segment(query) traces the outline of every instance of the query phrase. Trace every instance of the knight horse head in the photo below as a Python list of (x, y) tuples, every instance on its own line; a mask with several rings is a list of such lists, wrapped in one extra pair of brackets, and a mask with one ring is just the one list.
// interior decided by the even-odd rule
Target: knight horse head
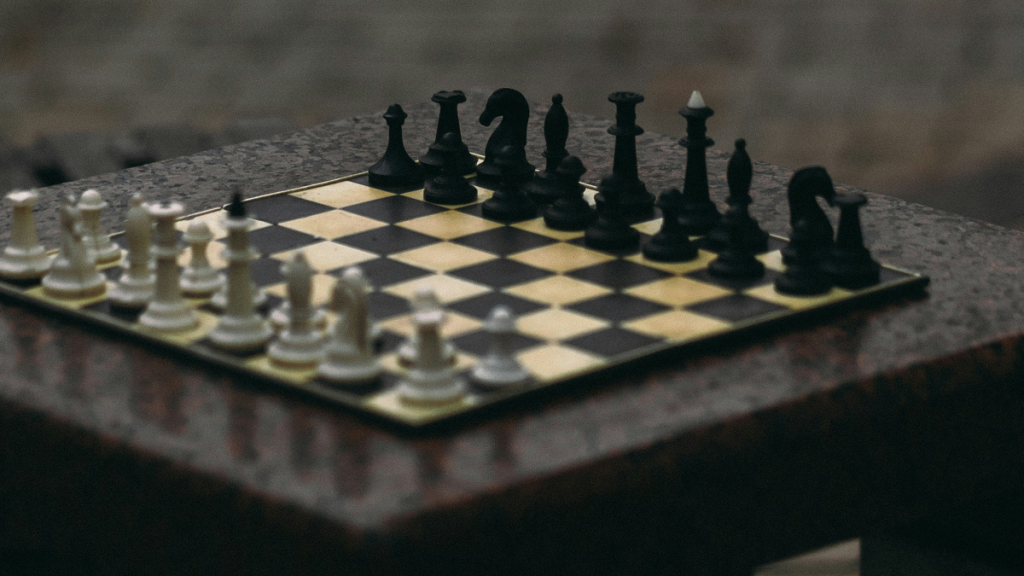
[(823, 248), (831, 244), (833, 237), (833, 228), (827, 216), (815, 199), (821, 197), (830, 205), (834, 205), (836, 194), (832, 180), (826, 170), (818, 165), (801, 169), (795, 172), (788, 185), (787, 194), (790, 212), (790, 222), (794, 229), (800, 220), (807, 220), (811, 233), (818, 241)]
[(508, 88), (497, 89), (489, 98), (480, 117), (480, 123), (484, 126), (490, 126), (495, 119), (501, 116), (502, 120), (489, 139), (485, 149), (485, 161), (477, 167), (478, 176), (482, 175), (486, 177), (498, 177), (500, 172), (495, 163), (495, 158), (502, 148), (509, 145), (515, 146), (520, 148), (525, 146), (527, 138), (527, 126), (530, 113), (530, 107), (525, 97), (518, 91)]

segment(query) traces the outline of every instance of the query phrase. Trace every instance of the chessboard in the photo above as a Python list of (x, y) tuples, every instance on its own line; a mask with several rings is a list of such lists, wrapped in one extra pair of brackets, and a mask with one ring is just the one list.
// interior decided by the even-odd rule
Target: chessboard
[[(813, 298), (788, 296), (776, 291), (772, 282), (784, 269), (780, 252), (787, 240), (772, 235), (768, 250), (758, 255), (767, 272), (757, 280), (737, 283), (708, 275), (707, 266), (717, 255), (702, 249), (694, 261), (664, 264), (646, 259), (640, 252), (614, 254), (585, 246), (582, 233), (548, 229), (541, 217), (508, 224), (483, 217), (481, 205), (494, 191), (478, 185), (479, 197), (469, 205), (443, 206), (424, 201), (422, 186), (399, 188), (372, 187), (366, 173), (248, 199), (245, 212), (255, 221), (248, 238), (260, 257), (251, 262), (252, 280), (267, 293), (269, 310), (283, 302), (287, 290), (281, 266), (300, 250), (314, 270), (313, 304), (325, 305), (340, 270), (358, 265), (374, 288), (368, 299), (371, 318), (379, 329), (378, 350), (384, 373), (374, 384), (353, 388), (338, 387), (318, 378), (315, 369), (287, 369), (273, 365), (264, 353), (238, 357), (212, 347), (206, 337), (219, 318), (208, 300), (188, 300), (201, 317), (197, 329), (160, 333), (141, 326), (133, 315), (109, 306), (105, 295), (79, 300), (53, 299), (38, 286), (0, 282), (1, 294), (75, 319), (112, 329), (129, 338), (213, 363), (269, 385), (283, 387), (408, 426), (422, 426), (504, 402), (655, 354), (723, 340), (793, 319), (814, 319), (831, 310), (923, 288), (928, 277), (883, 264), (879, 283), (857, 290), (837, 288)], [(528, 383), (495, 391), (473, 386), (462, 400), (438, 407), (405, 404), (395, 390), (405, 370), (398, 362), (397, 349), (414, 330), (409, 301), (422, 286), (431, 287), (446, 310), (442, 333), (457, 350), (456, 369), (467, 372), (488, 349), (489, 337), (482, 325), (494, 306), (503, 305), (517, 316), (517, 331), (512, 340), (515, 356), (533, 377)], [(223, 268), (223, 206), (181, 218), (176, 227), (183, 232), (195, 218), (204, 220), (215, 235), (207, 254), (214, 267)], [(661, 226), (660, 217), (634, 224), (646, 242)], [(119, 262), (102, 269), (110, 288), (123, 271)], [(596, 189), (586, 184), (585, 198), (593, 205)]]

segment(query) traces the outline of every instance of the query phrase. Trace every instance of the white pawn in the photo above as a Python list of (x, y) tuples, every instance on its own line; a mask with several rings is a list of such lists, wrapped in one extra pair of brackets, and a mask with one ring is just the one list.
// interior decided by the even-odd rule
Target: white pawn
[(131, 198), (125, 226), (125, 236), (127, 247), (126, 263), (122, 263), (122, 267), (126, 269), (109, 295), (110, 303), (115, 306), (138, 309), (144, 307), (152, 299), (155, 285), (155, 274), (150, 266), (151, 260), (152, 223), (143, 205), (141, 194), (136, 193)]
[(213, 240), (213, 235), (204, 221), (196, 219), (189, 224), (183, 239), (190, 244), (190, 261), (183, 271), (180, 283), (183, 294), (188, 297), (201, 298), (206, 298), (211, 296), (223, 286), (225, 282), (224, 276), (212, 267), (207, 257), (207, 250), (209, 243)]
[(174, 227), (176, 219), (184, 213), (184, 206), (178, 202), (165, 202), (146, 204), (147, 213), (156, 223), (154, 233), (155, 240), (152, 252), (156, 260), (155, 294), (138, 320), (141, 325), (158, 331), (177, 331), (189, 329), (198, 325), (199, 318), (197, 313), (182, 296), (179, 281), (179, 271), (177, 260), (180, 253), (176, 231)]
[(101, 197), (99, 192), (93, 188), (84, 192), (79, 200), (78, 207), (82, 214), (84, 229), (83, 241), (87, 248), (94, 252), (97, 264), (101, 265), (119, 261), (122, 255), (119, 247), (112, 242), (100, 223), (101, 212), (109, 205)]
[[(440, 304), (434, 291), (428, 287), (420, 287), (415, 292), (410, 304), (414, 316), (419, 311), (436, 309), (440, 308)], [(400, 365), (408, 367), (415, 363), (418, 347), (418, 334), (414, 329), (407, 339), (399, 346), (397, 359)], [(456, 350), (452, 343), (445, 341), (443, 351), (444, 357), (453, 365), (456, 361)]]
[(444, 342), (439, 331), (444, 319), (444, 312), (440, 307), (418, 310), (414, 315), (416, 333), (417, 351), (415, 363), (398, 385), (397, 392), (402, 402), (420, 406), (434, 406), (447, 404), (461, 400), (466, 395), (466, 382), (456, 374), (444, 351)]
[(59, 251), (52, 263), (49, 272), (41, 279), (45, 294), (55, 298), (66, 299), (79, 299), (102, 295), (106, 289), (105, 277), (97, 271), (96, 264), (93, 251), (87, 249), (83, 242), (83, 233), (82, 214), (76, 206), (75, 197), (69, 194), (60, 209), (61, 238)]
[(348, 267), (337, 281), (332, 296), (332, 303), (337, 305), (338, 319), (334, 326), (326, 347), (326, 359), (318, 367), (318, 374), (323, 378), (335, 384), (348, 385), (359, 385), (368, 383), (377, 379), (383, 370), (372, 352), (369, 337), (369, 323), (365, 288), (362, 282), (362, 273), (357, 269)]
[(38, 199), (38, 191), (34, 190), (13, 191), (6, 195), (5, 202), (13, 208), (13, 218), (11, 240), (0, 255), (0, 277), (12, 280), (25, 280), (41, 278), (50, 268), (50, 258), (43, 247), (39, 242), (32, 210)]
[(516, 330), (515, 319), (509, 309), (503, 306), (498, 306), (493, 309), (484, 325), (484, 329), (490, 333), (492, 339), (489, 351), (477, 364), (470, 373), (473, 381), (484, 386), (496, 388), (520, 384), (530, 379), (530, 374), (516, 359), (512, 350), (511, 339)]
[(301, 252), (296, 252), (285, 268), (288, 298), (290, 302), (290, 323), (268, 347), (268, 356), (272, 364), (294, 368), (311, 368), (316, 366), (324, 359), (324, 342), (323, 333), (314, 326), (311, 320), (313, 316), (312, 299), (312, 281), (313, 271)]

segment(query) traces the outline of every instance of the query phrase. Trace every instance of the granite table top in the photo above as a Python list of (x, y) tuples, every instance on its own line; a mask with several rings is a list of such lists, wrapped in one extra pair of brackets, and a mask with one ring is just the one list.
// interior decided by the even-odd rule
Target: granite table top
[[(189, 363), (122, 338), (0, 301), (0, 536), (13, 548), (60, 551), (102, 572), (186, 573), (421, 573), (441, 567), (451, 574), (561, 573), (742, 573), (751, 567), (886, 525), (954, 515), (971, 502), (1014, 490), (1021, 480), (1024, 354), (1024, 234), (871, 193), (863, 215), (865, 235), (877, 259), (927, 274), (933, 279), (925, 297), (899, 300), (695, 354), (660, 357), (635, 369), (595, 377), (570, 391), (515, 405), (426, 434), (412, 434), (363, 420), (343, 410), (247, 383), (212, 367)], [(42, 190), (37, 210), (41, 239), (52, 246), (57, 240), (56, 210), (61, 194), (98, 187), (111, 204), (103, 219), (108, 229), (119, 229), (131, 194), (182, 201), (192, 211), (222, 203), (237, 184), (251, 196), (361, 172), (381, 155), (387, 138), (380, 112)], [(682, 184), (686, 151), (671, 137), (648, 133), (637, 137), (641, 176), (653, 192)], [(788, 235), (785, 186), (792, 171), (758, 162), (755, 166), (753, 213), (769, 232)], [(614, 139), (606, 133), (610, 120), (575, 116), (568, 146), (590, 167), (587, 182), (610, 170)], [(434, 139), (435, 104), (407, 105), (406, 145), (415, 156)], [(464, 138), (473, 150), (482, 150), (490, 131), (476, 122), (488, 92), (472, 91), (460, 110)], [(712, 197), (724, 200), (726, 152), (708, 150)], [(531, 115), (530, 158), (541, 157), (543, 105)], [(6, 240), (10, 214), (2, 214), (0, 227)]]

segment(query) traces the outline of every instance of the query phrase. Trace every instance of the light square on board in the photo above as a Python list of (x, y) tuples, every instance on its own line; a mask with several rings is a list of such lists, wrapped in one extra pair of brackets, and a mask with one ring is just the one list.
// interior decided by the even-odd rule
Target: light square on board
[(659, 232), (662, 226), (663, 218), (657, 218), (657, 219), (641, 222), (633, 225), (632, 227), (642, 233), (653, 236)]
[[(181, 220), (175, 223), (175, 228), (181, 232), (185, 232), (193, 221), (201, 221), (205, 223), (213, 235), (213, 240), (219, 240), (227, 237), (227, 233), (223, 225), (224, 218), (227, 218), (227, 211), (222, 209), (212, 212)], [(257, 220), (253, 220), (249, 230), (250, 232), (271, 226), (269, 223)]]
[(582, 237), (585, 233), (582, 231), (562, 231), (553, 229), (547, 226), (542, 217), (515, 223), (510, 225), (513, 227), (545, 236), (558, 240), (570, 240)]
[(523, 298), (552, 305), (566, 305), (611, 293), (610, 289), (587, 282), (563, 276), (553, 276), (543, 279), (507, 288), (503, 291)]
[(731, 291), (721, 287), (703, 283), (687, 278), (674, 276), (626, 289), (625, 293), (647, 300), (670, 306), (679, 307), (728, 295)]
[(517, 322), (518, 332), (545, 340), (558, 341), (569, 339), (609, 327), (609, 322), (583, 314), (572, 311), (552, 308), (540, 311), (520, 317)]
[(835, 287), (825, 294), (813, 296), (793, 296), (780, 293), (771, 284), (745, 290), (744, 294), (783, 306), (792, 310), (798, 310), (820, 306), (851, 297), (853, 293), (842, 288)]
[(555, 272), (566, 272), (613, 260), (613, 256), (566, 243), (557, 243), (537, 248), (509, 256), (509, 258), (539, 268)]
[[(441, 326), (442, 337), (453, 338), (466, 333), (480, 329), (482, 323), (478, 320), (452, 311), (446, 311), (444, 321)], [(411, 336), (416, 329), (412, 313), (389, 319), (380, 323), (381, 328), (406, 337)]]
[(433, 290), (441, 303), (445, 304), (479, 295), (491, 291), (488, 287), (472, 282), (441, 274), (434, 274), (386, 287), (384, 291), (395, 296), (408, 300), (412, 299), (418, 289), (425, 287)]
[(766, 268), (781, 272), (785, 272), (785, 264), (783, 263), (781, 250), (774, 250), (769, 252), (757, 255), (756, 258), (764, 264)]
[[(481, 203), (489, 199), (493, 196), (493, 191), (477, 186), (477, 198), (472, 202), (455, 205), (450, 205), (448, 204), (440, 205), (453, 210)], [(426, 192), (422, 189), (418, 189), (401, 195), (403, 196), (425, 202), (424, 194)]]
[(388, 197), (394, 194), (351, 181), (343, 181), (293, 193), (295, 196), (335, 208), (339, 208)]
[(402, 222), (397, 225), (440, 239), (447, 240), (500, 227), (500, 224), (460, 212), (450, 210)]
[(675, 274), (681, 274), (690, 272), (707, 267), (709, 263), (717, 257), (715, 253), (704, 250), (698, 250), (698, 254), (696, 258), (692, 260), (684, 262), (661, 262), (645, 258), (642, 253), (627, 256), (623, 259), (647, 266)]
[(331, 211), (281, 223), (280, 226), (300, 231), (319, 238), (328, 239), (334, 239), (387, 226), (387, 224), (376, 220), (339, 210)]
[(391, 255), (392, 259), (419, 267), (441, 272), (446, 272), (453, 269), (466, 267), (496, 259), (495, 255), (476, 249), (448, 242), (441, 242)]
[(543, 381), (549, 381), (584, 373), (597, 368), (603, 365), (603, 361), (600, 357), (566, 346), (552, 344), (528, 349), (518, 354), (517, 359), (536, 379)]
[(682, 310), (671, 310), (660, 313), (636, 319), (623, 323), (622, 326), (630, 330), (652, 336), (674, 340), (684, 340), (708, 335), (729, 329), (730, 324), (721, 320)]
[(300, 251), (304, 254), (310, 266), (317, 271), (333, 270), (345, 266), (349, 266), (377, 258), (376, 254), (354, 248), (329, 241), (324, 241), (294, 250), (273, 254), (272, 258), (285, 262), (289, 261), (295, 252)]

